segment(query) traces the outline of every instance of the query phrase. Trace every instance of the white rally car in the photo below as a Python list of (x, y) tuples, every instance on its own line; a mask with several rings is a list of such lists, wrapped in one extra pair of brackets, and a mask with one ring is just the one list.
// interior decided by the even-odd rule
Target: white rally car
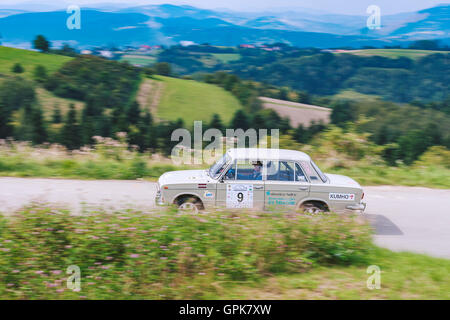
[(258, 149), (229, 149), (226, 154), (207, 170), (192, 170), (174, 171), (165, 173), (159, 178), (156, 203), (160, 205), (167, 204), (174, 204), (185, 210), (197, 211), (203, 209), (216, 207), (239, 208), (247, 208), (263, 210), (273, 208), (288, 208), (299, 209), (312, 213), (327, 211), (339, 212), (350, 211), (364, 212), (366, 205), (362, 200), (364, 196), (361, 186), (354, 180), (346, 176), (331, 174), (324, 174), (306, 153), (298, 151), (274, 149)]

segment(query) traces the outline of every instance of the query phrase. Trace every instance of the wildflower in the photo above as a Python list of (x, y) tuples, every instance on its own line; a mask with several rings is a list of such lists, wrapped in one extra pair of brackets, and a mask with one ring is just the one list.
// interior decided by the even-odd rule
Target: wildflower
[(138, 258), (139, 256), (139, 254), (131, 254), (130, 257), (133, 258)]
[(57, 275), (61, 274), (63, 272), (60, 270), (52, 270), (52, 272), (51, 270), (52, 274)]

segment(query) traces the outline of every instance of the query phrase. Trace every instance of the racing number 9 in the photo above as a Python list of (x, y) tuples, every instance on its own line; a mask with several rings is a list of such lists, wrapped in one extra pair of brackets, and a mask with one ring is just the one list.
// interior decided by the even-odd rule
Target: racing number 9
[(238, 202), (242, 202), (244, 197), (243, 193), (241, 192), (240, 191), (237, 195)]

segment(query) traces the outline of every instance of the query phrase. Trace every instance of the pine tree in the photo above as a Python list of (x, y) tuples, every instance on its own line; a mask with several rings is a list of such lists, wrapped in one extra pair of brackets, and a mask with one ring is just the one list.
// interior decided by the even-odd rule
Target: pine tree
[(50, 48), (50, 42), (42, 35), (38, 35), (33, 42), (33, 48), (34, 48), (41, 51), (42, 52), (48, 52)]
[(10, 125), (11, 117), (10, 111), (8, 109), (4, 103), (0, 99), (0, 138), (6, 138), (11, 136), (12, 134), (12, 126)]
[(58, 124), (62, 122), (62, 118), (61, 111), (58, 105), (56, 103), (53, 108), (52, 121), (54, 124)]
[(257, 113), (253, 116), (252, 123), (252, 127), (256, 130), (262, 129), (266, 129), (266, 122), (264, 118), (261, 113)]
[(246, 130), (250, 128), (248, 116), (246, 114), (243, 110), (238, 110), (234, 115), (231, 121), (231, 125), (230, 123), (231, 128), (235, 129), (241, 129)]
[(137, 124), (139, 120), (140, 116), (140, 111), (139, 104), (135, 101), (133, 101), (129, 107), (127, 111), (127, 120), (129, 123), (130, 124)]
[(35, 106), (32, 110), (31, 116), (32, 126), (32, 139), (31, 139), (34, 144), (41, 144), (47, 141), (48, 137), (45, 121), (43, 117), (43, 113), (41, 108), (39, 106)]
[(71, 104), (62, 130), (61, 140), (62, 144), (70, 150), (78, 149), (81, 145), (80, 141), (81, 139), (81, 131), (79, 126), (77, 123), (77, 117), (75, 108), (74, 104)]
[(37, 65), (34, 70), (33, 73), (34, 80), (35, 80), (38, 82), (45, 82), (47, 79), (47, 71), (45, 67), (41, 65)]
[(212, 128), (220, 130), (222, 133), (224, 130), (224, 126), (220, 117), (218, 114), (214, 113), (212, 117), (210, 124), (209, 122), (208, 128)]

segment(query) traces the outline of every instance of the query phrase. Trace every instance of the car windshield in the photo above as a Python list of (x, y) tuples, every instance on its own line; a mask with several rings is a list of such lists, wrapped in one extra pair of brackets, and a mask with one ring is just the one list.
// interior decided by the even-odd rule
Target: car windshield
[(214, 164), (210, 167), (209, 172), (210, 177), (217, 179), (226, 166), (227, 164), (231, 159), (226, 153), (222, 158), (221, 158)]
[(312, 160), (311, 163), (311, 164), (317, 173), (320, 177), (323, 182), (326, 182), (327, 181), (327, 177), (326, 176)]

